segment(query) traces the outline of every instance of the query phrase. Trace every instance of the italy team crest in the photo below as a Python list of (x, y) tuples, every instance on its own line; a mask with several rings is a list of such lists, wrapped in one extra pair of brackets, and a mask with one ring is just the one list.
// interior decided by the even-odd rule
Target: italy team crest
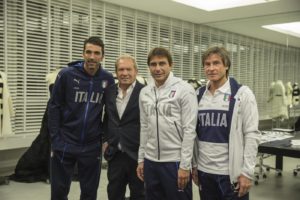
[(173, 98), (175, 96), (176, 92), (176, 90), (171, 90), (170, 95), (169, 93), (169, 98)]
[(226, 101), (230, 101), (232, 97), (230, 94), (225, 93), (224, 96), (223, 100), (226, 102)]

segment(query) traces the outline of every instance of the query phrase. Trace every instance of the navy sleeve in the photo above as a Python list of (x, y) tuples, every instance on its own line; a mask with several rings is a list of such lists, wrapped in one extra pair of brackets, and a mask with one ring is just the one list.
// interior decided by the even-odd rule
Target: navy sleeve
[(110, 86), (114, 84), (114, 79), (112, 75), (110, 77), (109, 75), (108, 81), (107, 79), (108, 83), (108, 84), (104, 91), (103, 97), (104, 101), (104, 105), (105, 105), (103, 121), (102, 138), (103, 143), (106, 142), (107, 142), (108, 138), (108, 116), (106, 110), (106, 100), (107, 102), (106, 96), (107, 90), (110, 90), (108, 89), (112, 87)]
[(59, 137), (59, 131), (61, 119), (61, 113), (62, 105), (64, 104), (64, 100), (65, 86), (63, 82), (63, 79), (62, 72), (60, 72), (57, 77), (54, 85), (52, 91), (51, 97), (49, 101), (48, 108), (48, 126), (51, 139), (51, 141), (53, 141), (55, 137)]

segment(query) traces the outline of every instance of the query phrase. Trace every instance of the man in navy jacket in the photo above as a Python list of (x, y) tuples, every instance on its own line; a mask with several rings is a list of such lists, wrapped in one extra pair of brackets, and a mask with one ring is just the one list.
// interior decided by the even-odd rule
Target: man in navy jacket
[(138, 102), (140, 90), (142, 89), (143, 85), (136, 80), (137, 72), (138, 74), (137, 65), (135, 59), (128, 55), (123, 55), (118, 58), (115, 65), (115, 70), (118, 80), (118, 84), (110, 86), (105, 97), (105, 115), (105, 140), (107, 141), (104, 145), (105, 150), (104, 155), (105, 159), (108, 161), (108, 182), (107, 191), (109, 200), (119, 200), (124, 199), (127, 184), (129, 185), (130, 193), (130, 199), (139, 200), (144, 199), (144, 185), (142, 181), (138, 179), (136, 172), (138, 152), (140, 136), (140, 125), (139, 106)]
[(78, 178), (80, 183), (81, 193), (80, 200), (96, 200), (100, 176), (101, 153), (102, 123), (101, 117), (104, 103), (103, 98), (106, 88), (114, 82), (112, 74), (106, 71), (102, 68), (100, 63), (104, 56), (104, 45), (102, 40), (97, 37), (91, 37), (84, 41), (83, 58), (85, 60), (69, 63), (67, 68), (62, 69), (59, 73), (56, 80), (49, 103), (48, 120), (49, 130), (51, 138), (51, 200), (67, 199), (71, 183), (71, 179), (76, 162), (78, 167)]

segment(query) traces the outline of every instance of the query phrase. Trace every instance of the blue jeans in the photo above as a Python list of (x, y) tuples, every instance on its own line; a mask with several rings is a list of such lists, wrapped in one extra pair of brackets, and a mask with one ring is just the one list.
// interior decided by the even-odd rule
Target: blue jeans
[(199, 187), (199, 191), (201, 200), (249, 200), (249, 193), (241, 197), (238, 197), (238, 193), (235, 189), (235, 185), (230, 182), (230, 180), (229, 175), (219, 175), (206, 173), (198, 170)]

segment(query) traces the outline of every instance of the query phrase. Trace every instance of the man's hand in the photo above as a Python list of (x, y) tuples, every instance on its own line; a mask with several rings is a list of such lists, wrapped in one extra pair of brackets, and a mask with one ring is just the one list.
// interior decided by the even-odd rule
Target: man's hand
[(184, 189), (189, 181), (190, 177), (190, 170), (186, 170), (179, 168), (178, 173), (178, 189), (180, 190), (184, 190)]
[(192, 178), (194, 183), (198, 186), (199, 186), (198, 172), (196, 167), (192, 168)]
[(238, 189), (238, 197), (244, 196), (244, 195), (248, 193), (252, 185), (252, 183), (251, 179), (250, 179), (243, 175), (240, 175), (238, 178), (238, 183), (236, 189)]
[(136, 168), (138, 178), (143, 181), (144, 181), (144, 162), (140, 162), (139, 164), (138, 162), (137, 170)]
[(105, 151), (108, 146), (108, 142), (104, 142), (102, 145), (102, 152), (106, 152)]

